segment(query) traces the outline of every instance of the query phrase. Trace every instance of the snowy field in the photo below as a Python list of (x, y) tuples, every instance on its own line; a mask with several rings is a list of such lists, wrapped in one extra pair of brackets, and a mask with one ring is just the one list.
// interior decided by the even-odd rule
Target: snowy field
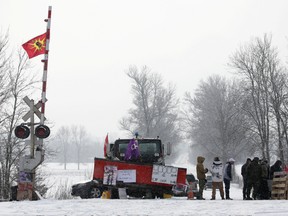
[(48, 192), (46, 199), (38, 201), (22, 201), (4, 202), (0, 203), (0, 216), (6, 216), (17, 215), (38, 216), (45, 215), (50, 216), (54, 215), (85, 216), (99, 215), (100, 216), (110, 216), (155, 215), (180, 215), (203, 215), (207, 216), (211, 215), (227, 216), (231, 215), (236, 216), (252, 215), (263, 216), (288, 216), (288, 200), (268, 200), (246, 201), (242, 201), (242, 192), (238, 185), (232, 185), (231, 192), (231, 196), (234, 200), (221, 200), (217, 190), (216, 200), (211, 201), (211, 190), (209, 189), (204, 191), (204, 196), (207, 200), (188, 200), (184, 197), (173, 197), (170, 199), (156, 199), (152, 200), (132, 199), (127, 200), (97, 199), (81, 199), (77, 198), (68, 200), (54, 200), (53, 193), (59, 188), (59, 184), (64, 184), (69, 187), (78, 182), (85, 181), (91, 177), (93, 168), (93, 164), (89, 164), (81, 165), (79, 172), (75, 166), (68, 165), (67, 170), (63, 170), (63, 165), (54, 164), (50, 164), (44, 169), (49, 173), (47, 176), (47, 183), (54, 186)]

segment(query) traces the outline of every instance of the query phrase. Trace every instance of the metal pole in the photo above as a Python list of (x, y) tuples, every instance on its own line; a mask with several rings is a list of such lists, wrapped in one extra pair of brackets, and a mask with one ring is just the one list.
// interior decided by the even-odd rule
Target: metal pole
[[(48, 9), (48, 19), (45, 19), (45, 22), (47, 22), (46, 38), (46, 42), (44, 60), (41, 61), (44, 63), (43, 69), (42, 88), (41, 107), (41, 113), (40, 124), (44, 125), (45, 117), (45, 112), (46, 94), (47, 81), (48, 63), (48, 55), (49, 51), (50, 35), (51, 18), (52, 10), (52, 6), (49, 6)], [(40, 139), (38, 142), (39, 147), (42, 149), (43, 145), (43, 139)]]
[(45, 19), (45, 22), (47, 22), (46, 39), (45, 53), (44, 60), (41, 61), (44, 62), (42, 85), (42, 97), (41, 104), (42, 102), (41, 111), (41, 117), (40, 124), (44, 124), (44, 116), (45, 110), (46, 94), (47, 80), (48, 62), (49, 45), (50, 41), (50, 32), (51, 20), (52, 6), (49, 6), (48, 11), (48, 19)]
[(30, 154), (31, 158), (34, 158), (34, 149), (35, 145), (34, 134), (34, 100), (32, 100), (34, 99), (30, 100)]

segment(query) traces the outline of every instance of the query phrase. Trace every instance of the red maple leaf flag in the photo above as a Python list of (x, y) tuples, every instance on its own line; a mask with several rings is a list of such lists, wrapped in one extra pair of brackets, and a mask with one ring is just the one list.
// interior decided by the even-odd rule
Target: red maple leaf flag
[(38, 36), (28, 41), (21, 46), (25, 49), (29, 57), (29, 59), (39, 55), (45, 53), (46, 43), (46, 33), (43, 34)]
[(108, 134), (107, 134), (105, 139), (104, 146), (104, 157), (108, 156), (107, 155), (107, 147), (109, 143), (108, 138)]

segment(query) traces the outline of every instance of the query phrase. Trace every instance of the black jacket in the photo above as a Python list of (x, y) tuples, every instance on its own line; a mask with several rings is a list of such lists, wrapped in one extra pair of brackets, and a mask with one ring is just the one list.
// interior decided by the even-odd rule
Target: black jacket
[(253, 159), (249, 166), (247, 168), (247, 178), (249, 182), (257, 182), (261, 181), (262, 171), (261, 165), (257, 162), (259, 161)]
[(241, 174), (245, 180), (246, 178), (247, 180), (247, 168), (249, 164), (249, 163), (246, 162), (241, 168)]
[(282, 162), (279, 160), (278, 160), (274, 163), (275, 164), (271, 166), (270, 171), (270, 179), (273, 179), (274, 175), (274, 172), (278, 172), (282, 171), (281, 164), (282, 166)]

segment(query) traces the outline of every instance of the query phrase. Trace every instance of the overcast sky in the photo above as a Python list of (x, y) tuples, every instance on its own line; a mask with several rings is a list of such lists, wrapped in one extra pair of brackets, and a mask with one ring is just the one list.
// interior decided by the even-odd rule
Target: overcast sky
[[(204, 0), (83, 0), (79, 1), (11, 0), (0, 0), (0, 27), (2, 33), (9, 28), (10, 42), (11, 47), (16, 50), (25, 42), (46, 31), (46, 24), (43, 20), (47, 18), (48, 6), (52, 5), (51, 37), (48, 68), (46, 116), (55, 126), (51, 133), (63, 125), (83, 125), (91, 136), (103, 138), (107, 133), (117, 138), (125, 136), (119, 129), (119, 121), (128, 111), (132, 104), (131, 83), (126, 73), (130, 65), (135, 65), (139, 68), (146, 64), (154, 72), (161, 74), (166, 83), (171, 83), (175, 84), (178, 96), (182, 98), (185, 91), (193, 92), (201, 80), (212, 74), (228, 75), (230, 70), (227, 66), (229, 56), (243, 44), (247, 43), (254, 37), (263, 37), (264, 33), (272, 34), (273, 44), (279, 48), (281, 60), (286, 63), (288, 58), (288, 0), (282, 0)], [(39, 73), (43, 74), (42, 55), (29, 60), (39, 69)], [(39, 90), (39, 98), (32, 98), (36, 101), (41, 100), (41, 90)]]

